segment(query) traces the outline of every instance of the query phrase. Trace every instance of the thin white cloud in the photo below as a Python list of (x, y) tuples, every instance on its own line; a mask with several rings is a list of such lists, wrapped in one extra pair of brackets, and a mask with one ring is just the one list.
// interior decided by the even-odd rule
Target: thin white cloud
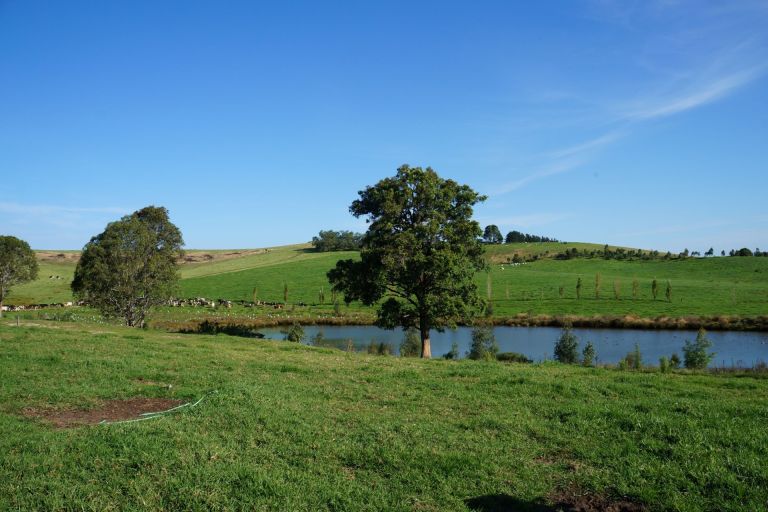
[[(573, 171), (585, 166), (595, 159), (600, 150), (627, 136), (641, 124), (685, 113), (711, 104), (733, 95), (764, 76), (768, 68), (768, 60), (765, 56), (768, 43), (760, 22), (768, 11), (768, 3), (750, 1), (713, 5), (674, 0), (652, 0), (648, 2), (625, 2), (614, 0), (592, 0), (586, 16), (600, 23), (616, 24), (638, 40), (634, 53), (628, 54), (627, 67), (632, 70), (645, 69), (647, 75), (639, 78), (636, 84), (642, 92), (638, 97), (609, 98), (612, 89), (604, 87), (596, 92), (563, 89), (563, 82), (556, 90), (533, 93), (541, 104), (535, 109), (544, 127), (558, 133), (572, 119), (577, 119), (580, 129), (605, 133), (580, 144), (555, 149), (538, 157), (537, 162), (527, 175), (515, 169), (514, 174), (523, 176), (497, 186), (496, 194), (505, 194), (547, 177)], [(625, 86), (624, 79), (618, 79), (618, 87)]]
[(656, 119), (674, 115), (706, 105), (727, 97), (761, 76), (768, 66), (762, 64), (706, 80), (700, 80), (700, 84), (686, 93), (664, 98), (648, 98), (635, 102), (632, 106), (617, 109), (614, 121), (624, 123), (624, 128), (618, 129), (579, 144), (554, 150), (544, 155), (544, 160), (548, 160), (547, 164), (537, 171), (518, 179), (499, 185), (491, 195), (502, 195), (519, 189), (531, 183), (547, 177), (572, 171), (589, 163), (601, 149), (614, 143), (627, 135), (630, 126)]
[(557, 150), (550, 153), (550, 156), (554, 158), (563, 158), (581, 154), (598, 149), (612, 143), (622, 137), (624, 134), (618, 131), (614, 131), (577, 145)]
[(585, 163), (584, 160), (571, 158), (566, 160), (555, 162), (551, 165), (543, 168), (536, 172), (513, 181), (508, 182), (496, 187), (494, 191), (488, 195), (491, 197), (502, 195), (519, 189), (531, 183), (550, 176), (567, 172), (577, 168)]
[(676, 114), (708, 104), (723, 98), (751, 82), (760, 76), (765, 68), (764, 64), (716, 78), (685, 94), (660, 100), (650, 99), (642, 101), (640, 105), (623, 113), (624, 118), (631, 121), (641, 121), (659, 118)]
[(503, 184), (498, 187), (489, 195), (494, 196), (502, 195), (519, 189), (531, 183), (547, 177), (568, 172), (577, 169), (588, 162), (592, 153), (624, 136), (621, 131), (613, 131), (574, 146), (570, 146), (547, 153), (544, 158), (551, 160), (549, 164), (533, 173), (518, 179)]

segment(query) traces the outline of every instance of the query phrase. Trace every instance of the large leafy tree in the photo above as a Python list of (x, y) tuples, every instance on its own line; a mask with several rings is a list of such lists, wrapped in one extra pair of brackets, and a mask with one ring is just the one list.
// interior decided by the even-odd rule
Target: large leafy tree
[(0, 236), (0, 318), (2, 315), (2, 309), (3, 303), (12, 286), (25, 283), (33, 280), (37, 278), (38, 270), (38, 264), (34, 253), (31, 249), (27, 242), (12, 236)]
[(431, 358), (430, 330), (454, 326), (458, 320), (470, 318), (483, 309), (484, 302), (478, 295), (473, 275), (486, 267), (479, 238), (482, 232), (478, 223), (472, 220), (473, 205), (486, 199), (467, 186), (441, 178), (430, 168), (404, 166), (400, 167), (394, 177), (386, 178), (360, 192), (359, 198), (352, 203), (349, 211), (356, 217), (365, 217), (370, 227), (363, 236), (359, 261), (349, 259), (340, 261), (327, 275), (335, 291), (342, 292), (347, 303), (357, 299), (368, 306), (379, 303), (377, 325), (391, 329), (401, 325), (404, 329), (415, 328), (420, 332), (422, 357)]
[(72, 287), (76, 296), (97, 308), (105, 315), (120, 318), (129, 326), (143, 326), (149, 309), (166, 301), (173, 296), (178, 281), (177, 262), (182, 255), (183, 240), (180, 230), (170, 222), (167, 210), (162, 207), (149, 206), (108, 225), (104, 232), (92, 238), (85, 247), (76, 269)]

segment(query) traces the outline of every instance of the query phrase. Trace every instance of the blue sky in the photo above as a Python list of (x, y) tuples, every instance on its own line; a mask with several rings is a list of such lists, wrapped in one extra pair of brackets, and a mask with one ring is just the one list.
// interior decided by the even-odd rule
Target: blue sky
[(768, 246), (768, 3), (747, 0), (736, 2), (641, 1), (531, 2), (235, 2), (48, 2), (0, 0), (0, 232), (24, 238), (35, 248), (80, 248), (110, 221), (148, 204), (167, 206), (190, 248), (260, 247), (307, 241), (321, 229), (366, 229), (347, 209), (359, 190), (393, 173), (401, 163), (428, 166), (489, 196), (475, 212), (479, 222), (574, 241), (591, 241), (676, 251)]

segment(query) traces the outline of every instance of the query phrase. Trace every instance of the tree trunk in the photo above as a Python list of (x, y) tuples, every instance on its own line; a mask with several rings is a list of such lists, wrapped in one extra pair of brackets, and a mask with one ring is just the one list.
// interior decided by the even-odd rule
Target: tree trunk
[(421, 329), (421, 340), (422, 344), (421, 351), (421, 358), (427, 359), (431, 358), (431, 348), (430, 335), (430, 331), (427, 327), (427, 329)]
[(2, 318), (3, 314), (3, 299), (0, 299), (0, 318)]

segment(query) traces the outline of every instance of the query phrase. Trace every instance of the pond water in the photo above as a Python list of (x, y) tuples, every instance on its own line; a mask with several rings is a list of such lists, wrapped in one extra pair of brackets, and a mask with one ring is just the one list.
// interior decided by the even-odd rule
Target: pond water
[[(573, 332), (579, 340), (579, 352), (589, 340), (596, 348), (598, 363), (617, 363), (638, 344), (645, 364), (656, 366), (660, 357), (676, 353), (683, 359), (682, 348), (686, 340), (695, 341), (696, 331), (573, 328)], [(710, 366), (731, 366), (751, 367), (760, 362), (768, 362), (768, 332), (708, 331), (707, 336), (713, 343), (712, 351), (717, 353)], [(561, 332), (561, 328), (549, 327), (514, 327), (498, 326), (493, 329), (501, 352), (518, 352), (535, 361), (552, 359), (553, 347)], [(304, 326), (307, 341), (321, 331), (325, 340), (324, 345), (345, 348), (350, 339), (357, 350), (365, 350), (371, 342), (391, 344), (395, 355), (404, 336), (402, 329), (386, 330), (371, 326)], [(469, 349), (471, 341), (471, 327), (461, 327), (441, 333), (433, 331), (431, 337), (433, 357), (439, 357), (450, 351), (453, 342), (457, 342), (462, 358)], [(279, 339), (284, 338), (279, 329), (261, 329), (266, 338)]]

